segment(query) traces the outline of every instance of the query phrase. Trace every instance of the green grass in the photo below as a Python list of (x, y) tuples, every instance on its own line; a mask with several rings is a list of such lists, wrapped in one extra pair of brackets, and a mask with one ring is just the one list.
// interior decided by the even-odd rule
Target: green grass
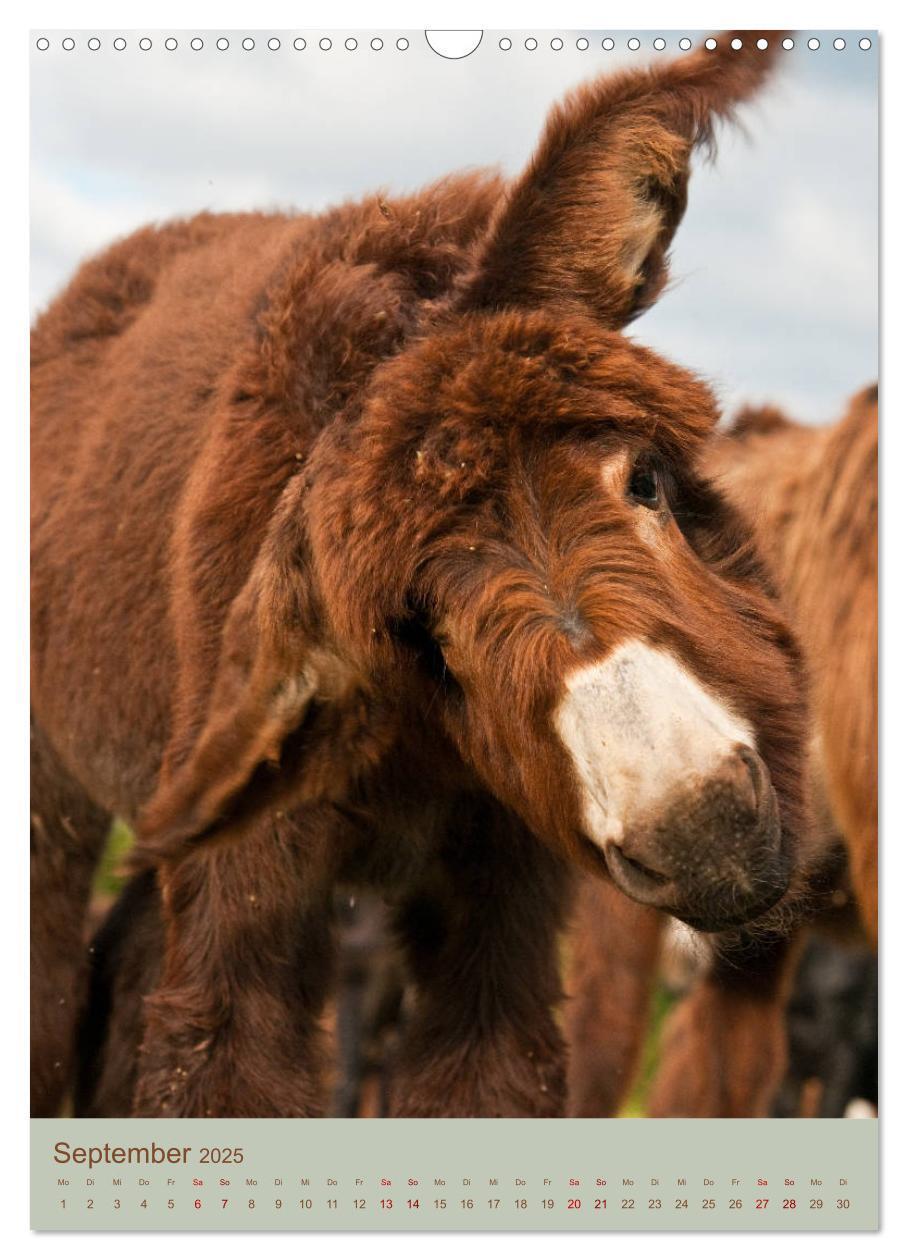
[(622, 1117), (636, 1118), (646, 1116), (648, 1096), (658, 1067), (661, 1035), (665, 1019), (675, 1003), (676, 998), (664, 985), (659, 985), (652, 996), (649, 1023), (640, 1067), (636, 1081), (621, 1112)]
[(115, 819), (111, 827), (102, 858), (95, 875), (94, 892), (96, 896), (108, 897), (117, 897), (125, 882), (122, 863), (132, 846), (134, 837), (130, 828), (121, 820)]

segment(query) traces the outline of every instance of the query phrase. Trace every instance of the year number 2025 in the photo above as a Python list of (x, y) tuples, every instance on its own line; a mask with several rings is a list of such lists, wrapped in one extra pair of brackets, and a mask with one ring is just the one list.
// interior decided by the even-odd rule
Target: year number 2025
[(200, 1147), (200, 1164), (242, 1164), (244, 1160), (243, 1148), (239, 1147), (230, 1148), (212, 1147)]

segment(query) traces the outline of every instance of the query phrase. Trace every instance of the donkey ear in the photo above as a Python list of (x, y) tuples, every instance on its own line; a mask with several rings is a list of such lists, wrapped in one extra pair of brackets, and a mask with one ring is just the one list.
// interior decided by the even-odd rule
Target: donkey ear
[(176, 858), (198, 843), (218, 836), (259, 809), (268, 807), (287, 794), (290, 757), (284, 757), (285, 743), (305, 722), (315, 704), (331, 689), (329, 655), (315, 644), (313, 632), (317, 619), (310, 582), (304, 567), (306, 542), (300, 506), (301, 484), (288, 485), (247, 582), (234, 601), (223, 629), (220, 657), (206, 716), (187, 753), (163, 779), (139, 820), (139, 858)]
[[(509, 190), (492, 224), (477, 270), (464, 295), (463, 306), (475, 308), (580, 304), (614, 329), (625, 325), (653, 303), (667, 281), (667, 250), (685, 210), (692, 152), (701, 145), (711, 148), (715, 120), (732, 115), (735, 105), (751, 96), (768, 75), (781, 43), (779, 34), (751, 31), (721, 35), (714, 50), (703, 49), (659, 67), (615, 73), (581, 87), (551, 112), (534, 159)], [(758, 49), (757, 39), (766, 37), (768, 48)], [(733, 37), (742, 41), (740, 49), (731, 48)]]

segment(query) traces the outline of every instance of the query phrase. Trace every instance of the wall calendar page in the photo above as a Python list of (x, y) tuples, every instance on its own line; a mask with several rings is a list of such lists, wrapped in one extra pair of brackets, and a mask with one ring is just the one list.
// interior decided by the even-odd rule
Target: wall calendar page
[(875, 1231), (878, 1227), (877, 797), (878, 69), (877, 30), (408, 30), (376, 29), (38, 29), (31, 31), (31, 1224), (34, 1231)]

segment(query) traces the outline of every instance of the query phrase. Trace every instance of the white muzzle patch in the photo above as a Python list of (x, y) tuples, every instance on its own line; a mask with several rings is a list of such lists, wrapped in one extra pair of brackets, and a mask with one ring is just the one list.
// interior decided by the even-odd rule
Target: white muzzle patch
[(573, 759), (584, 795), (584, 819), (590, 839), (604, 848), (609, 843), (620, 843), (639, 817), (650, 816), (691, 783), (705, 778), (741, 745), (754, 749), (754, 730), (712, 695), (668, 652), (635, 640), (620, 645), (606, 659), (575, 672), (567, 681), (567, 694), (555, 713), (556, 728)]

